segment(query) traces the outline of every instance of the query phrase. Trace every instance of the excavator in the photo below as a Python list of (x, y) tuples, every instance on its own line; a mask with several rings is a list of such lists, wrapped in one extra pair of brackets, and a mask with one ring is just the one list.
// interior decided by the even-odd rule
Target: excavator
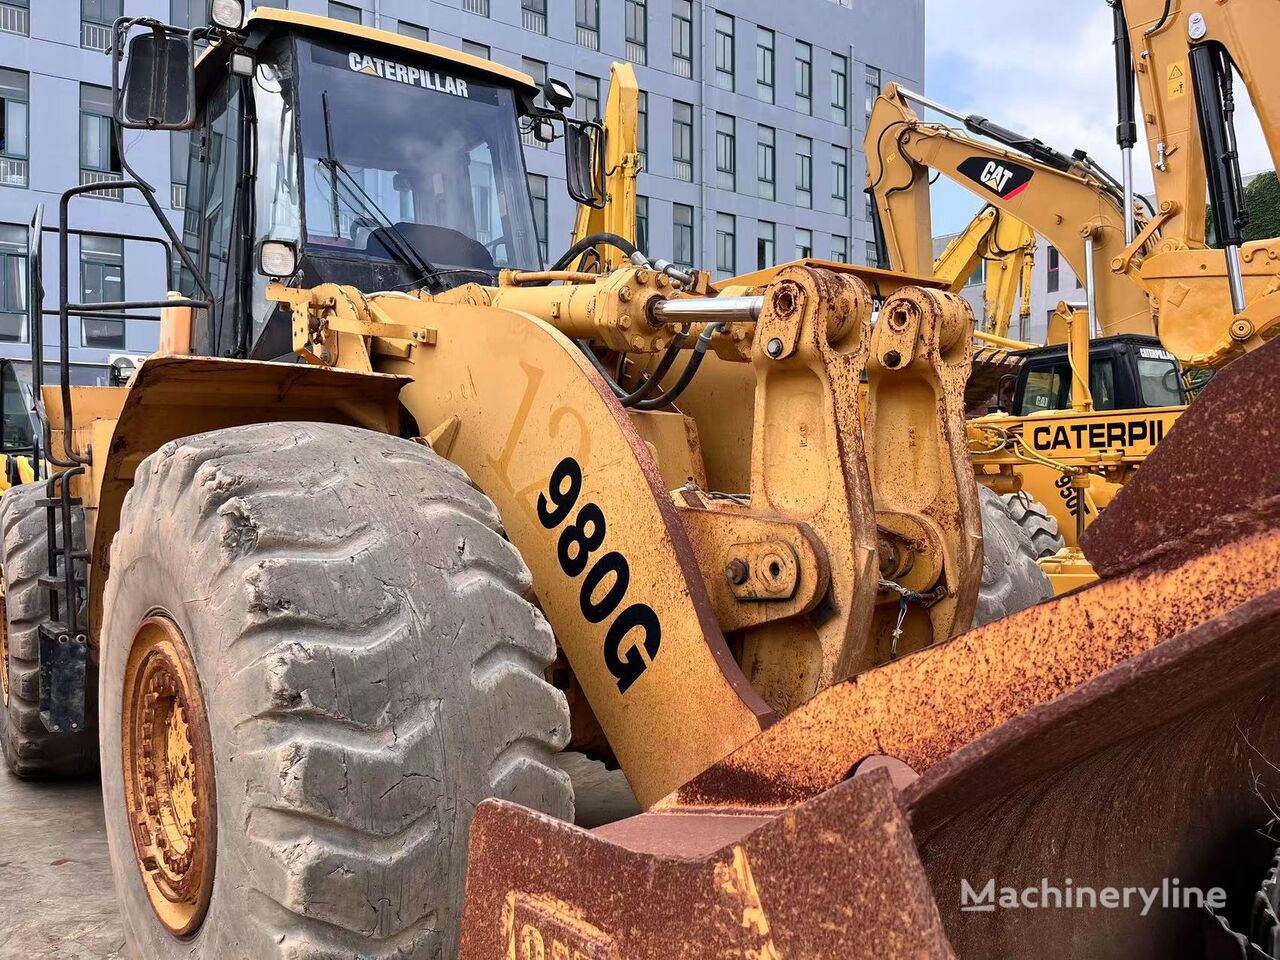
[(1036, 240), (1034, 232), (1025, 224), (989, 206), (979, 212), (960, 234), (952, 239), (933, 262), (933, 276), (946, 282), (951, 292), (960, 292), (982, 268), (984, 288), (983, 316), (979, 332), (990, 336), (993, 342), (1009, 339), (1015, 308), (1021, 338), (1031, 311), (1031, 280), (1035, 262)]
[[(60, 382), (33, 386), (40, 477), (0, 497), (6, 679), (0, 735), (9, 769), (30, 777), (100, 768), (112, 869), (131, 952), (150, 959), (371, 957), (554, 960), (643, 958), (1122, 957), (1216, 956), (1272, 937), (1275, 843), (1266, 837), (1280, 727), (1272, 664), (1280, 654), (1280, 436), (1249, 427), (1280, 419), (1280, 352), (1266, 344), (1223, 369), (1087, 534), (1098, 582), (1055, 599), (1017, 526), (974, 474), (963, 407), (975, 326), (972, 309), (933, 278), (810, 260), (722, 282), (667, 267), (622, 235), (587, 232), (549, 266), (539, 262), (519, 134), (564, 140), (568, 188), (591, 231), (637, 158), (608, 131), (631, 97), (620, 90), (604, 123), (570, 117), (570, 89), (438, 45), (307, 14), (216, 0), (208, 27), (184, 31), (144, 17), (113, 25), (114, 131), (192, 129), (189, 231), (169, 238), (183, 283), (163, 302), (58, 305)], [(122, 387), (74, 387), (66, 375), (71, 315), (160, 308), (162, 348)], [(574, 815), (590, 791), (564, 761), (565, 748), (624, 776), (641, 812), (588, 827)], [(1105, 902), (1155, 890), (1147, 909), (1087, 909), (1076, 902), (1085, 888)], [(98, 184), (64, 192), (56, 232), (63, 248), (78, 202)], [(123, 189), (164, 213), (122, 150)], [(1051, 887), (1068, 909), (1021, 909)]]

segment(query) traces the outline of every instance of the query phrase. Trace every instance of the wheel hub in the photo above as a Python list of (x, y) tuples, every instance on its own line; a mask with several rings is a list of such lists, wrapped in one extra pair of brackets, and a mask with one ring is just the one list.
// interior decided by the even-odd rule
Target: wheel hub
[(143, 619), (135, 635), (126, 666), (123, 696), (122, 740), (125, 795), (135, 856), (147, 896), (161, 923), (174, 936), (187, 935), (199, 927), (207, 910), (214, 874), (215, 848), (214, 770), (206, 714), (195, 666), (180, 629), (169, 617), (157, 615)]

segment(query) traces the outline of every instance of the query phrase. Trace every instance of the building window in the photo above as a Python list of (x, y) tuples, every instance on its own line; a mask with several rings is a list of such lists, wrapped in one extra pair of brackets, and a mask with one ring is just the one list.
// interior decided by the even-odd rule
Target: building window
[(0, 0), (0, 32), (25, 36), (29, 36), (29, 0)]
[(672, 135), (674, 174), (676, 180), (692, 181), (693, 157), (693, 108), (690, 104), (673, 100), (673, 128)]
[(848, 238), (840, 235), (833, 235), (832, 239), (831, 254), (830, 259), (835, 262), (840, 263), (848, 263)]
[(27, 228), (19, 225), (0, 224), (0, 341), (13, 342), (27, 342), (27, 289), (28, 269)]
[(648, 163), (648, 108), (647, 91), (639, 91), (637, 108), (638, 112), (637, 145), (637, 150), (641, 157), (641, 170), (647, 169)]
[(26, 72), (4, 69), (0, 69), (0, 185), (23, 187), (28, 186), (29, 166), (29, 76)]
[(724, 189), (732, 190), (736, 188), (736, 146), (735, 117), (716, 113), (716, 165), (718, 186)]
[[(545, 84), (547, 77), (547, 63), (526, 57), (522, 59), (522, 70), (529, 75), (541, 90)], [(527, 146), (537, 149), (546, 149), (547, 145), (536, 138), (531, 129), (521, 133), (521, 140)], [(541, 92), (535, 99), (535, 103), (539, 106), (544, 106), (544, 99)]]
[(879, 251), (877, 243), (873, 240), (867, 240), (865, 246), (865, 258), (867, 266), (875, 268), (879, 266)]
[(171, 192), (171, 206), (175, 209), (184, 209), (186, 205), (186, 197), (189, 153), (191, 140), (189, 131), (170, 132)]
[(676, 203), (673, 206), (673, 259), (676, 264), (690, 270), (693, 266), (695, 241), (694, 228), (694, 210), (692, 206)]
[(840, 214), (848, 214), (848, 152), (846, 148), (838, 146), (832, 146), (832, 186), (833, 212)]
[(795, 87), (798, 112), (808, 115), (812, 113), (812, 47), (809, 43), (797, 40), (796, 45), (795, 72)]
[(764, 270), (776, 263), (776, 224), (766, 221), (759, 221), (757, 239), (757, 269)]
[(832, 60), (831, 83), (831, 103), (833, 120), (842, 126), (848, 125), (848, 62), (845, 56), (833, 53)]
[(757, 27), (756, 70), (757, 94), (758, 98), (768, 103), (774, 103), (775, 71), (775, 33), (762, 27)]
[(487, 61), (491, 59), (491, 48), (487, 45), (469, 40), (463, 39), (461, 45), (462, 52)]
[(636, 202), (636, 245), (642, 251), (647, 251), (649, 247), (649, 199), (645, 196), (637, 195)]
[(540, 258), (544, 265), (548, 259), (548, 178), (542, 175), (528, 174), (528, 183), (533, 207), (534, 223)]
[(735, 55), (734, 50), (734, 20), (731, 16), (717, 12), (715, 22), (715, 52), (716, 82), (719, 87), (730, 91), (734, 90)]
[(429, 32), (428, 28), (407, 21), (401, 20), (397, 24), (397, 29), (399, 34), (406, 37), (425, 42), (429, 41)]
[(599, 50), (599, 0), (576, 0), (576, 36), (577, 44), (590, 49)]
[(106, 50), (111, 41), (111, 26), (115, 20), (123, 15), (123, 0), (81, 0), (81, 47), (97, 50)]
[(736, 228), (735, 217), (730, 214), (718, 213), (716, 219), (716, 269), (731, 275), (736, 272)]
[[(80, 244), (81, 276), (81, 303), (96, 304), (119, 302), (125, 300), (123, 241), (115, 238), (87, 236), (81, 236)], [(84, 317), (82, 321), (82, 346), (124, 350), (125, 346), (125, 321)]]
[(873, 194), (868, 191), (864, 191), (865, 209), (865, 219), (869, 222), (874, 222), (877, 217), (876, 202)]
[(647, 14), (645, 0), (625, 0), (625, 51), (627, 59), (638, 64), (647, 64)]
[(600, 112), (600, 83), (598, 79), (584, 74), (575, 74), (575, 98), (577, 106), (577, 118), (583, 120), (598, 120)]
[(795, 232), (795, 259), (800, 260), (812, 258), (813, 253), (812, 230), (801, 228), (797, 228)]
[(547, 5), (546, 0), (522, 0), (522, 25), (524, 29), (538, 34), (545, 35), (547, 30), (546, 21)]
[(759, 124), (758, 129), (757, 156), (757, 172), (759, 192), (760, 197), (767, 200), (776, 200), (776, 129)]
[(466, 12), (485, 17), (489, 17), (490, 13), (490, 9), (489, 0), (463, 0), (462, 5), (462, 9)]
[(692, 0), (673, 0), (672, 31), (673, 71), (677, 76), (688, 79), (693, 76), (693, 29)]
[(333, 0), (328, 1), (328, 15), (331, 18), (355, 24), (362, 24), (362, 12), (359, 8)]
[(797, 136), (796, 159), (796, 201), (798, 206), (812, 208), (812, 139), (805, 137)]
[(977, 267), (967, 281), (965, 285), (967, 287), (979, 286), (985, 284), (986, 280), (986, 271), (987, 261), (984, 259), (979, 262)]
[(1047, 292), (1056, 294), (1060, 289), (1060, 278), (1061, 272), (1060, 253), (1056, 247), (1050, 246), (1048, 250), (1047, 265)]
[(870, 116), (876, 100), (880, 95), (882, 88), (882, 80), (880, 68), (868, 65), (866, 69), (865, 77), (866, 99), (865, 108), (866, 116)]
[[(80, 119), (80, 153), (81, 185), (120, 180), (121, 165), (112, 131), (111, 89), (82, 83), (80, 89), (81, 96)], [(98, 191), (91, 195), (101, 198), (123, 199), (120, 189)]]

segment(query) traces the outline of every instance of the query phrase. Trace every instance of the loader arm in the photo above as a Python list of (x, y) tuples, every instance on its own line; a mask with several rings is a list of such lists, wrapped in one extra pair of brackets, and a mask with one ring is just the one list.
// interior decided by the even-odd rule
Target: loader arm
[[(1155, 301), (1164, 345), (1187, 366), (1218, 367), (1280, 333), (1280, 297), (1277, 293), (1280, 241), (1267, 239), (1246, 243), (1233, 211), (1244, 212), (1244, 203), (1231, 114), (1239, 95), (1231, 92), (1229, 71), (1234, 67), (1257, 113), (1273, 162), (1280, 153), (1280, 82), (1274, 62), (1274, 38), (1280, 34), (1280, 6), (1268, 0), (1224, 0), (1215, 4), (1193, 5), (1177, 0), (1125, 0), (1123, 6), (1148, 138), (1162, 240), (1158, 251), (1143, 262), (1139, 273)], [(1217, 250), (1206, 244), (1205, 201), (1206, 181), (1218, 226)], [(1211, 148), (1205, 152), (1205, 130), (1211, 131)]]
[[(1077, 165), (1063, 163), (1061, 169), (963, 134), (942, 124), (922, 121), (897, 85), (891, 83), (877, 101), (866, 134), (869, 191), (874, 195), (893, 269), (917, 272), (929, 261), (932, 231), (929, 197), (930, 172), (934, 170), (1025, 224), (1058, 248), (1079, 278), (1094, 273), (1098, 320), (1103, 334), (1155, 332), (1146, 295), (1132, 277), (1112, 273), (1110, 263), (1125, 252), (1123, 204), (1111, 187)], [(1085, 251), (1092, 243), (1092, 267)]]

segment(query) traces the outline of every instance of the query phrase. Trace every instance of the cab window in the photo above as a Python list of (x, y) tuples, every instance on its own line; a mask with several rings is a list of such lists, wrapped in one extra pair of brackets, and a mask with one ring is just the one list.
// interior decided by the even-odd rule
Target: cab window
[(1059, 368), (1054, 368), (1030, 371), (1027, 375), (1021, 407), (1017, 414), (1022, 416), (1050, 410), (1060, 409), (1064, 385), (1064, 380)]
[(1186, 403), (1178, 366), (1173, 360), (1157, 359), (1142, 357), (1138, 359), (1138, 371), (1142, 398), (1144, 405), (1153, 407), (1174, 406)]

